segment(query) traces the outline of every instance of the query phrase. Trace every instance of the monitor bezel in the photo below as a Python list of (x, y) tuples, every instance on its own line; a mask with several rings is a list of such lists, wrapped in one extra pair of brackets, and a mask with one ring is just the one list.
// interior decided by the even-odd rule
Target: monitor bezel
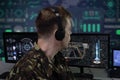
[[(108, 56), (107, 62), (107, 66), (104, 66), (104, 67), (97, 65), (99, 66), (95, 65), (96, 66), (92, 65), (87, 66), (83, 65), (85, 66), (78, 65), (74, 65), (68, 64), (71, 66), (84, 67), (98, 68), (108, 68), (110, 64), (109, 65), (109, 60), (110, 46), (110, 34), (106, 33), (72, 33), (71, 36), (76, 35), (74, 36), (80, 35), (84, 36), (85, 35), (89, 36), (89, 35), (93, 36), (91, 35), (95, 36), (93, 35), (103, 36), (101, 35), (105, 36), (103, 35), (108, 36), (108, 52), (107, 56)], [(71, 58), (72, 59), (68, 58), (66, 59), (72, 60), (76, 60), (74, 61), (78, 60), (82, 60), (81, 59), (77, 59), (79, 58), (75, 59)]]

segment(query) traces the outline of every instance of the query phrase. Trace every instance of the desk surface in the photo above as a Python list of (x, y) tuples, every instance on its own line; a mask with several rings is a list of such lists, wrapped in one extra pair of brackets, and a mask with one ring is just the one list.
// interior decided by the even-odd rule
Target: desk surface
[[(120, 78), (111, 78), (107, 77), (107, 74), (105, 70), (104, 69), (100, 69), (96, 68), (98, 69), (92, 68), (87, 68), (83, 70), (87, 73), (92, 73), (94, 75), (94, 79), (97, 80), (120, 80)], [(14, 63), (7, 63), (0, 61), (0, 74), (1, 74), (5, 72), (10, 71), (10, 70), (14, 65)], [(73, 72), (74, 73), (80, 70), (79, 68), (71, 67), (70, 68)], [(2, 79), (0, 79), (0, 80), (4, 80)]]
[(10, 70), (14, 65), (13, 63), (7, 63), (0, 61), (0, 74), (2, 74), (2, 73)]

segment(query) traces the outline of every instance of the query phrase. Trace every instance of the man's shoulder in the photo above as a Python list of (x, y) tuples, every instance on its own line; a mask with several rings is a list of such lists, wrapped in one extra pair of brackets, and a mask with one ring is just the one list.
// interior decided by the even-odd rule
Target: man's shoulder
[(38, 63), (38, 59), (39, 61), (42, 57), (41, 53), (39, 53), (34, 49), (32, 49), (26, 53), (15, 65), (17, 67), (22, 67), (23, 68), (24, 67), (25, 68), (29, 66), (33, 67)]

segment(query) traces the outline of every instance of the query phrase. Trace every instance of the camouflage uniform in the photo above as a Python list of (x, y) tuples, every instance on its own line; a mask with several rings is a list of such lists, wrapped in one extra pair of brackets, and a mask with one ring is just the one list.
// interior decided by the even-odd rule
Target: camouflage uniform
[(6, 80), (73, 80), (73, 77), (71, 72), (65, 62), (65, 60), (61, 53), (60, 52), (56, 55), (55, 56), (52, 62), (49, 62), (47, 56), (46, 58), (45, 53), (38, 48), (36, 47), (35, 47), (32, 49), (19, 60), (11, 70), (9, 75), (7, 76)]

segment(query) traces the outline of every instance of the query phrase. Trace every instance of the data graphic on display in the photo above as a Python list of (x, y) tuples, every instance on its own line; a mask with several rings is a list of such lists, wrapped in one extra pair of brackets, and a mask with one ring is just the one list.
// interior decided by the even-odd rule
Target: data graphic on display
[(23, 33), (25, 32), (21, 33), (17, 33), (15, 32), (13, 33), (5, 33), (3, 34), (4, 38), (4, 49), (6, 50), (4, 50), (6, 54), (5, 53), (6, 62), (11, 62), (15, 63), (16, 62), (32, 48), (33, 48), (34, 44), (37, 40), (37, 34), (35, 33)]
[(107, 34), (72, 34), (71, 37), (71, 42), (69, 44), (68, 48), (66, 48), (66, 49), (62, 51), (64, 56), (68, 62), (69, 65), (73, 65), (87, 67), (100, 67), (102, 68), (108, 66), (108, 60), (109, 48), (110, 36)]

